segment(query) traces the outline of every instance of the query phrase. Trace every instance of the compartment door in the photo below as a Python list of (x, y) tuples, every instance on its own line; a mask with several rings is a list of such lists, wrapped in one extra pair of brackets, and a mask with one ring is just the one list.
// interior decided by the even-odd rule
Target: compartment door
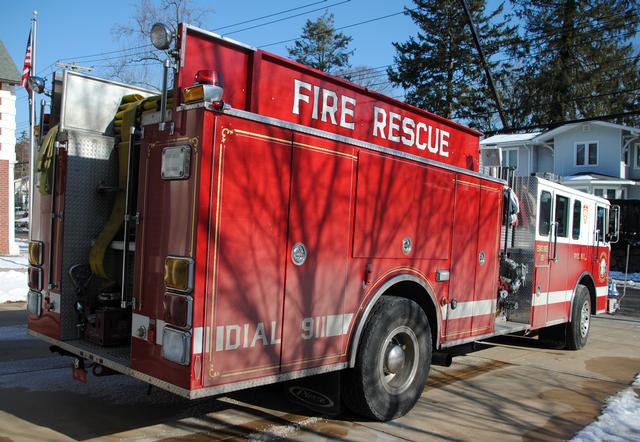
[(494, 331), (496, 305), (497, 301), (497, 288), (499, 268), (499, 239), (502, 215), (502, 193), (500, 188), (482, 186), (480, 194), (478, 249), (478, 266), (476, 271), (472, 331), (472, 335), (480, 335)]
[(279, 369), (281, 346), (281, 326), (283, 307), (287, 223), (289, 204), (291, 154), (291, 131), (242, 120), (219, 118), (213, 164), (211, 195), (211, 207), (208, 243), (206, 325), (205, 338), (201, 345), (208, 351), (204, 364), (204, 379), (206, 385), (224, 384), (277, 373)]
[(481, 188), (478, 179), (464, 176), (464, 180), (456, 178), (456, 184), (453, 233), (451, 255), (451, 272), (449, 290), (449, 301), (446, 307), (446, 325), (445, 334), (446, 340), (454, 341), (472, 335), (472, 320), (474, 313), (474, 304), (476, 276), (478, 265), (478, 221), (480, 212)]
[(348, 262), (353, 179), (356, 158), (352, 148), (334, 141), (295, 134), (293, 151), (288, 243), (286, 258), (286, 284), (282, 341), (282, 371), (286, 371), (335, 363), (344, 355), (346, 334), (353, 317), (353, 312), (344, 312), (343, 307)]
[(553, 207), (554, 195), (552, 190), (541, 189), (538, 198), (538, 220), (535, 245), (534, 270), (534, 281), (532, 299), (532, 328), (538, 328), (544, 326), (547, 321), (547, 306), (548, 308), (550, 281), (552, 260), (554, 256), (553, 243), (554, 226), (553, 221)]

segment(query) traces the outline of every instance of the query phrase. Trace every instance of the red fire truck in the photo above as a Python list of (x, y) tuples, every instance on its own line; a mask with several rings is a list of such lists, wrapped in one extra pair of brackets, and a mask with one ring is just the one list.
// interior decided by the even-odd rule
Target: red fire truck
[[(343, 401), (354, 411), (384, 421), (408, 413), (424, 389), (431, 363), (450, 364), (452, 347), (498, 335), (535, 332), (575, 350), (586, 344), (590, 314), (606, 312), (609, 243), (616, 235), (617, 217), (607, 201), (534, 176), (507, 181), (479, 171), (479, 133), (438, 116), (294, 62), (185, 24), (179, 27), (175, 49), (170, 49), (171, 36), (163, 25), (153, 26), (153, 45), (167, 51), (162, 95), (69, 71), (54, 75), (49, 131), (40, 148), (29, 257), (28, 333), (50, 343), (55, 351), (75, 358), (73, 375), (85, 381), (88, 367), (97, 375), (121, 372), (190, 399), (344, 369)], [(175, 71), (172, 89), (167, 86), (170, 70)]]

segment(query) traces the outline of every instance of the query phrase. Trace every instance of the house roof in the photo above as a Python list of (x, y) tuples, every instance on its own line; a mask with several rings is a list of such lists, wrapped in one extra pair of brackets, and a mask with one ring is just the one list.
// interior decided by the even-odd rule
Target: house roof
[(11, 83), (18, 84), (21, 79), (18, 69), (1, 40), (0, 42), (0, 81), (5, 81)]
[(540, 134), (542, 132), (531, 132), (533, 133), (511, 134), (505, 134), (495, 135), (487, 138), (481, 141), (480, 144), (482, 146), (490, 146), (499, 144), (503, 145), (508, 144), (520, 144), (525, 143), (530, 141)]
[(499, 145), (499, 146), (520, 145), (528, 143), (535, 144), (540, 144), (545, 143), (553, 139), (557, 135), (580, 126), (584, 124), (588, 124), (632, 132), (635, 135), (640, 135), (640, 128), (601, 121), (595, 120), (594, 121), (566, 124), (546, 132), (536, 132), (516, 134), (502, 134), (489, 137), (480, 142), (481, 148), (487, 148)]
[(598, 126), (611, 128), (633, 132), (640, 135), (640, 128), (639, 128), (602, 121), (595, 120), (593, 121), (576, 123), (566, 124), (558, 127), (552, 130), (545, 132), (541, 134), (532, 141), (537, 142), (544, 142), (548, 141), (552, 139), (557, 135), (580, 126), (584, 124), (589, 124)]
[(578, 174), (567, 176), (562, 177), (562, 184), (577, 184), (579, 183), (584, 184), (586, 183), (597, 184), (630, 185), (637, 185), (636, 181), (623, 178), (594, 173), (588, 173), (584, 174)]

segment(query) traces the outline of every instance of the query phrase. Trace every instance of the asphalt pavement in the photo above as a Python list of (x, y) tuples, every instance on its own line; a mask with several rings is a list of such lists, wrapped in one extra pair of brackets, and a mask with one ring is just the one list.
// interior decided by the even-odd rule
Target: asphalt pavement
[[(606, 398), (627, 387), (640, 370), (640, 300), (640, 290), (628, 291), (622, 311), (614, 316), (605, 315), (593, 318), (591, 334), (586, 349), (574, 352), (545, 348), (534, 338), (503, 337), (479, 344), (479, 350), (456, 358), (452, 367), (433, 367), (425, 393), (413, 411), (404, 417), (388, 423), (365, 421), (339, 408), (338, 372), (293, 383), (281, 384), (240, 392), (226, 397), (189, 401), (155, 388), (149, 392), (146, 384), (124, 376), (91, 377), (86, 385), (71, 379), (70, 359), (50, 353), (47, 345), (26, 335), (24, 304), (0, 304), (0, 441), (43, 440), (129, 440), (144, 441), (167, 440), (362, 440), (368, 442), (390, 440), (566, 440), (597, 417)], [(301, 386), (335, 399), (334, 408), (310, 410), (291, 396), (292, 388)]]

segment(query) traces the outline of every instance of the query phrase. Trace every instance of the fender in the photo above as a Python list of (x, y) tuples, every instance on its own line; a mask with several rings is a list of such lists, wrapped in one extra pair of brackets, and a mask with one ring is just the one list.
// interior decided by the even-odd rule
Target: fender
[[(572, 319), (573, 306), (577, 287), (583, 279), (583, 278), (588, 277), (591, 281), (594, 287), (596, 287), (594, 278), (589, 271), (585, 271), (578, 277), (571, 295), (571, 299), (568, 318), (569, 323)], [(592, 313), (594, 315), (596, 310), (595, 305)], [(597, 291), (596, 293), (596, 305), (597, 303)]]
[(349, 366), (352, 369), (355, 365), (357, 350), (362, 332), (373, 307), (381, 296), (390, 288), (399, 282), (408, 281), (415, 282), (425, 289), (432, 301), (435, 307), (437, 320), (436, 327), (436, 336), (437, 342), (439, 341), (441, 326), (441, 313), (432, 290), (427, 282), (413, 275), (402, 274), (393, 277), (380, 286), (370, 298), (364, 311), (360, 316), (350, 347)]

